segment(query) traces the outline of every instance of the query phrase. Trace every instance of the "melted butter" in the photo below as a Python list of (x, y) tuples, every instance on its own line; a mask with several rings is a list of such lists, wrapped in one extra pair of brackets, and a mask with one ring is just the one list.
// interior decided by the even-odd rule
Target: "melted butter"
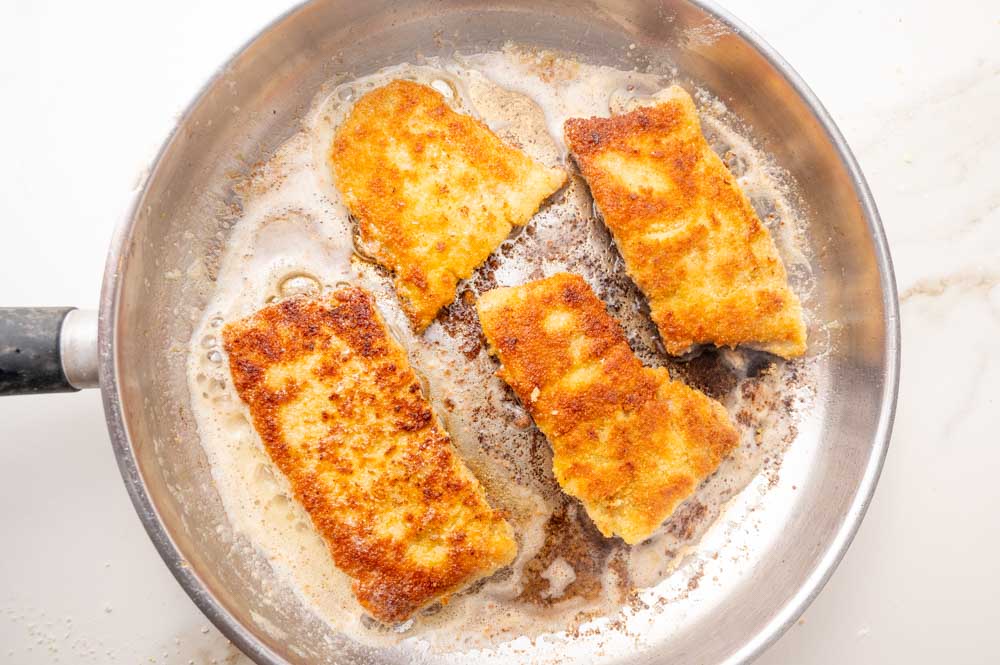
[[(627, 277), (608, 233), (596, 216), (584, 183), (576, 175), (525, 227), (516, 231), (472, 277), (459, 285), (456, 301), (420, 337), (414, 336), (385, 271), (367, 261), (352, 241), (353, 225), (332, 183), (327, 156), (335, 129), (359, 96), (396, 78), (409, 78), (435, 87), (458, 110), (481, 119), (502, 138), (543, 163), (568, 167), (561, 129), (564, 119), (608, 114), (645, 101), (671, 82), (662, 76), (593, 66), (512, 47), (503, 51), (393, 67), (336, 87), (319, 99), (303, 127), (238, 187), (243, 211), (228, 240), (213, 294), (190, 343), (188, 377), (197, 427), (230, 522), (265, 556), (286, 585), (336, 630), (364, 643), (383, 644), (412, 639), (438, 651), (489, 648), (519, 637), (570, 631), (591, 620), (618, 614), (629, 591), (637, 587), (653, 593), (698, 546), (707, 529), (728, 528), (717, 520), (728, 504), (794, 436), (794, 414), (781, 401), (809, 393), (808, 366), (778, 364), (760, 373), (760, 353), (724, 351), (680, 364), (664, 356), (641, 297)], [(350, 592), (350, 580), (336, 569), (323, 543), (266, 454), (235, 391), (219, 348), (220, 327), (290, 293), (331, 289), (348, 281), (371, 290), (387, 323), (426, 382), (427, 393), (463, 459), (482, 481), (492, 504), (507, 511), (520, 543), (514, 565), (391, 630), (369, 620)], [(647, 364), (668, 365), (673, 374), (717, 393), (743, 432), (742, 444), (650, 540), (633, 548), (601, 537), (552, 477), (550, 448), (506, 386), (494, 375), (496, 364), (483, 347), (473, 304), (478, 294), (499, 285), (518, 284), (565, 270), (584, 275), (623, 325), (634, 350)], [(740, 163), (739, 179), (754, 202), (780, 221), (776, 239), (788, 266), (809, 266), (801, 244), (801, 225), (771, 164), (727, 121), (723, 109), (701, 92), (702, 120), (715, 148)], [(808, 270), (804, 270), (799, 292), (808, 295)]]

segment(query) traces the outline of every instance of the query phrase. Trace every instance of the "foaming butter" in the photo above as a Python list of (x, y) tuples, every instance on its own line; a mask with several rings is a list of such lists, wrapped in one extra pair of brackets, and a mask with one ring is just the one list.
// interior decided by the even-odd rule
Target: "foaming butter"
[[(364, 643), (384, 644), (413, 639), (439, 651), (487, 648), (524, 636), (563, 634), (620, 613), (642, 588), (648, 596), (698, 547), (705, 530), (735, 528), (717, 519), (731, 499), (779, 455), (795, 433), (795, 409), (789, 406), (810, 393), (810, 361), (774, 364), (752, 351), (712, 351), (683, 364), (664, 355), (639, 293), (625, 275), (621, 260), (565, 150), (561, 126), (567, 118), (597, 116), (654, 101), (656, 92), (670, 85), (671, 77), (585, 64), (551, 54), (507, 47), (503, 51), (430, 60), (421, 65), (399, 65), (334, 87), (319, 98), (300, 129), (236, 188), (243, 210), (229, 237), (210, 299), (189, 344), (188, 381), (198, 431), (229, 520), (261, 553), (290, 589), (336, 630)], [(347, 281), (371, 290), (385, 319), (408, 353), (461, 457), (483, 483), (492, 504), (506, 511), (518, 537), (519, 553), (512, 566), (395, 627), (382, 626), (366, 616), (280, 472), (272, 465), (233, 387), (219, 341), (222, 324), (250, 314), (273, 300), (300, 293), (320, 293)], [(550, 447), (495, 372), (497, 363), (486, 354), (473, 305), (481, 292), (546, 276), (561, 271), (578, 272), (592, 285), (624, 327), (634, 350), (647, 364), (666, 365), (677, 376), (721, 399), (743, 434), (742, 444), (650, 540), (633, 548), (601, 536), (552, 478)], [(355, 245), (353, 224), (333, 184), (327, 156), (336, 128), (359, 95), (400, 77), (436, 88), (456, 110), (478, 117), (503, 139), (543, 163), (568, 168), (571, 181), (522, 229), (517, 229), (470, 279), (459, 284), (456, 299), (420, 337), (414, 336), (385, 271), (365, 259), (365, 248)], [(733, 125), (721, 104), (699, 91), (704, 129), (714, 148), (722, 154), (773, 233), (797, 289), (808, 307), (811, 283), (801, 226), (779, 172)]]

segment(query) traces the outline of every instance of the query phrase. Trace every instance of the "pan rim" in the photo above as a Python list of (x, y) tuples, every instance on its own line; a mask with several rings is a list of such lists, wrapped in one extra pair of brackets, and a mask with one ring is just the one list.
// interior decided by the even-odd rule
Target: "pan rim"
[[(855, 494), (837, 530), (803, 584), (746, 643), (723, 661), (727, 665), (738, 665), (753, 662), (792, 625), (821, 592), (849, 548), (871, 503), (888, 451), (896, 409), (900, 376), (901, 342), (898, 294), (890, 251), (876, 203), (854, 155), (832, 117), (798, 73), (764, 39), (736, 17), (711, 0), (685, 0), (715, 18), (753, 47), (785, 80), (808, 107), (814, 119), (820, 124), (850, 177), (872, 239), (882, 294), (885, 362), (881, 400), (870, 452)], [(158, 170), (163, 157), (194, 110), (232, 64), (260, 38), (310, 3), (304, 0), (275, 18), (240, 46), (200, 87), (157, 152), (150, 174), (112, 237), (101, 290), (98, 339), (102, 398), (110, 437), (124, 484), (144, 528), (169, 570), (202, 613), (249, 658), (263, 665), (281, 665), (287, 662), (241, 623), (215, 597), (187, 562), (157, 512), (140, 472), (120, 402), (119, 385), (120, 364), (116, 354), (121, 292), (121, 264), (133, 239), (139, 205)]]

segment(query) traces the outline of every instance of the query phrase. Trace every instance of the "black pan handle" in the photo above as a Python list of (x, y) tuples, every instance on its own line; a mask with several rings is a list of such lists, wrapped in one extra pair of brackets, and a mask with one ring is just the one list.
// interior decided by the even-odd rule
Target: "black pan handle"
[(0, 396), (66, 392), (97, 386), (97, 372), (96, 313), (64, 307), (60, 308), (0, 308)]

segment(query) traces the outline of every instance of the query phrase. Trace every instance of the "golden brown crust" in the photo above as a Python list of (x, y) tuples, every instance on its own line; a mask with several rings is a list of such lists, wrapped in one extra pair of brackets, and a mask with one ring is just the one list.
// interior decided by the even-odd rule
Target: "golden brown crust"
[(665, 368), (645, 368), (631, 350), (620, 327), (581, 276), (563, 273), (518, 287), (496, 289), (482, 295), (476, 305), (486, 338), (503, 365), (498, 374), (510, 385), (553, 447), (555, 476), (566, 492), (580, 499), (599, 530), (606, 536), (617, 534), (630, 544), (644, 540), (659, 526), (736, 445), (738, 436), (721, 404), (671, 378)]
[(435, 417), (402, 348), (389, 335), (369, 296), (359, 288), (345, 287), (322, 299), (294, 298), (267, 307), (225, 328), (223, 337), (236, 390), (249, 407), (254, 424), (272, 460), (284, 474), (327, 545), (337, 566), (354, 579), (353, 588), (361, 604), (375, 617), (386, 622), (402, 621), (418, 608), (508, 564), (517, 553), (512, 528), (487, 502), (479, 482), (457, 457), (447, 435)]
[(806, 349), (806, 331), (799, 299), (788, 287), (785, 269), (770, 235), (721, 159), (714, 153), (703, 136), (694, 103), (684, 90), (676, 86), (667, 91), (667, 101), (610, 118), (570, 119), (565, 122), (565, 137), (626, 263), (628, 273), (646, 295), (667, 351), (680, 355), (701, 342), (730, 347), (744, 343), (786, 357), (802, 356)]
[(509, 234), (513, 226), (526, 224), (542, 202), (563, 184), (567, 175), (559, 169), (545, 167), (514, 148), (507, 146), (480, 121), (452, 110), (441, 95), (430, 87), (399, 79), (360, 98), (336, 134), (330, 155), (335, 182), (352, 214), (357, 218), (362, 242), (378, 262), (395, 273), (395, 283), (402, 305), (418, 333), (425, 328), (442, 308), (454, 299), (457, 281), (468, 277)]

